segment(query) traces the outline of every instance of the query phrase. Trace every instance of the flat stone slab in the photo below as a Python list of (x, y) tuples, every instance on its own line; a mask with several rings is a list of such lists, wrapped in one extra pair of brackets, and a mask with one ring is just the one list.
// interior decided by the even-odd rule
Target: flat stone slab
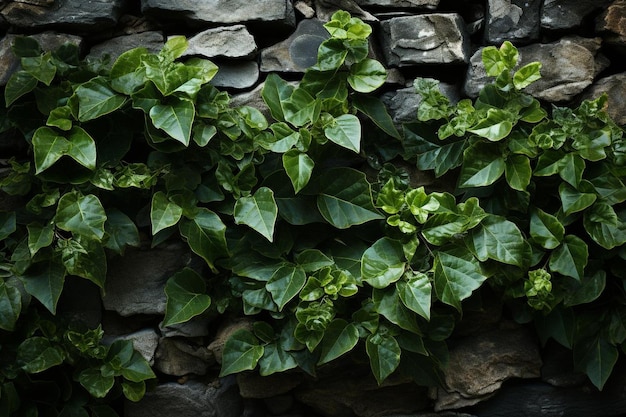
[(485, 31), (485, 39), (487, 43), (498, 45), (507, 40), (515, 43), (516, 41), (526, 43), (533, 41), (538, 39), (540, 34), (540, 11), (543, 1), (541, 0), (489, 0), (487, 3), (487, 15)]
[(209, 58), (217, 57), (236, 58), (251, 58), (257, 51), (257, 46), (253, 36), (244, 25), (235, 25), (231, 26), (224, 26), (203, 31), (188, 39), (189, 46), (184, 55), (197, 55)]

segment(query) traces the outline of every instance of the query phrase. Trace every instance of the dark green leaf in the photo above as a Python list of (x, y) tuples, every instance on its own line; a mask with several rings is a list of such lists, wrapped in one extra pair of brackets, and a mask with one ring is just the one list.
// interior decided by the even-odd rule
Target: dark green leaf
[(335, 264), (333, 260), (327, 256), (322, 252), (316, 249), (306, 249), (296, 255), (296, 261), (298, 265), (306, 272), (312, 272), (317, 271), (325, 267), (333, 266)]
[(68, 274), (81, 277), (90, 280), (101, 288), (104, 288), (104, 284), (106, 277), (107, 265), (105, 252), (101, 244), (94, 240), (78, 236), (78, 238), (66, 240), (66, 247), (62, 249), (62, 260)]
[(284, 168), (291, 181), (293, 187), (296, 194), (308, 184), (314, 167), (314, 161), (307, 154), (294, 149), (292, 149), (283, 154), (282, 160)]
[(21, 295), (20, 290), (8, 282), (0, 279), (0, 329), (8, 331), (13, 331), (14, 329), (22, 308)]
[(487, 144), (477, 143), (464, 150), (464, 163), (459, 178), (459, 187), (463, 188), (472, 187), (480, 187), (489, 185), (493, 183), (501, 177), (505, 170), (505, 161), (501, 154), (497, 149)]
[(433, 266), (435, 292), (438, 298), (443, 302), (454, 307), (460, 312), (461, 310), (461, 301), (469, 297), (473, 291), (480, 287), (487, 277), (483, 275), (479, 264), (475, 258), (468, 252), (460, 250), (446, 252), (438, 251), (435, 255)]
[(16, 213), (12, 211), (7, 212), (0, 212), (0, 240), (4, 240), (14, 232), (15, 232), (17, 227), (16, 222)]
[(57, 228), (100, 241), (104, 235), (104, 224), (106, 220), (106, 214), (98, 198), (92, 194), (83, 196), (76, 192), (71, 192), (63, 195), (59, 200), (56, 212), (55, 220)]
[(151, 206), (150, 216), (152, 228), (152, 234), (154, 235), (160, 231), (177, 224), (182, 216), (183, 208), (171, 201), (164, 192), (158, 191), (153, 196)]
[(581, 239), (573, 234), (565, 236), (561, 245), (551, 253), (549, 265), (551, 270), (573, 278), (580, 281), (584, 275), (584, 269), (587, 264), (589, 254), (587, 244)]
[(553, 249), (560, 245), (563, 239), (565, 230), (563, 226), (556, 217), (549, 214), (540, 209), (536, 209), (531, 212), (530, 227), (530, 233), (534, 242), (546, 249)]
[(190, 141), (195, 112), (194, 106), (192, 102), (185, 100), (180, 100), (172, 104), (158, 104), (151, 108), (149, 114), (154, 126), (165, 131), (170, 136), (184, 145), (188, 146)]
[(229, 337), (224, 346), (220, 376), (225, 376), (231, 374), (254, 369), (264, 353), (264, 347), (260, 345), (256, 337), (248, 330), (242, 329), (235, 332)]
[(284, 372), (298, 366), (298, 364), (290, 352), (285, 351), (278, 343), (271, 343), (264, 346), (264, 350), (263, 355), (259, 361), (259, 374), (262, 376), (267, 376), (279, 372)]
[(69, 132), (67, 139), (70, 144), (69, 148), (67, 151), (67, 155), (86, 168), (93, 170), (96, 168), (96, 146), (93, 138), (83, 129), (81, 127), (75, 126)]
[(49, 339), (42, 337), (32, 337), (25, 340), (18, 346), (17, 353), (17, 360), (22, 369), (28, 373), (32, 374), (42, 372), (52, 367), (62, 364), (64, 359), (64, 354), (61, 348), (52, 344)]
[(162, 325), (167, 326), (185, 322), (198, 315), (203, 313), (211, 305), (211, 299), (206, 292), (206, 286), (204, 280), (194, 270), (185, 268), (168, 279), (165, 288), (165, 293), (167, 297), (165, 316)]
[(396, 370), (400, 363), (401, 350), (395, 338), (388, 336), (382, 336), (378, 334), (369, 335), (366, 341), (366, 351), (369, 358), (372, 371), (379, 385), (390, 375)]
[(98, 368), (87, 368), (78, 374), (78, 381), (94, 398), (104, 398), (113, 387), (115, 380), (114, 376), (111, 375), (103, 376), (101, 372)]
[(125, 247), (130, 246), (138, 247), (140, 244), (140, 239), (137, 227), (133, 221), (125, 214), (118, 210), (112, 209), (107, 211), (107, 219), (105, 223), (105, 231), (108, 236), (105, 247), (114, 251), (120, 254), (123, 254)]
[(123, 363), (122, 376), (129, 381), (137, 383), (149, 379), (157, 378), (156, 377), (146, 359), (137, 350), (132, 350), (132, 356), (128, 361)]
[(258, 232), (271, 242), (273, 241), (274, 227), (277, 218), (278, 210), (273, 191), (266, 187), (261, 187), (251, 196), (240, 197), (235, 204), (234, 211), (234, 216), (236, 224), (245, 224)]
[(351, 150), (357, 153), (360, 151), (361, 133), (361, 127), (360, 122), (356, 116), (349, 114), (345, 114), (336, 118), (324, 129), (324, 133), (327, 138), (333, 142), (343, 147)]
[(510, 187), (519, 191), (525, 191), (530, 183), (532, 175), (532, 171), (529, 158), (523, 155), (510, 155), (505, 162), (505, 177)]
[(214, 264), (215, 260), (227, 255), (227, 247), (225, 234), (226, 227), (218, 215), (211, 211), (205, 208), (200, 208), (192, 219), (181, 221), (179, 228), (182, 236), (186, 238), (190, 247), (195, 253), (203, 258), (212, 270), (216, 271)]
[(290, 300), (297, 296), (300, 291), (304, 286), (306, 281), (306, 274), (303, 269), (297, 266), (286, 265), (279, 268), (272, 276), (266, 284), (266, 288), (271, 294), (274, 301), (278, 305), (280, 312)]
[(284, 112), (282, 103), (288, 99), (293, 94), (294, 87), (275, 74), (269, 74), (267, 77), (262, 90), (262, 96), (265, 102), (268, 106), (272, 115), (276, 120), (281, 121), (285, 120)]
[(110, 113), (120, 108), (126, 101), (125, 97), (117, 94), (110, 86), (104, 77), (97, 77), (81, 85), (76, 89), (75, 94), (78, 99), (79, 107), (78, 119), (81, 121), (88, 121)]
[(37, 79), (30, 74), (24, 71), (16, 71), (9, 79), (5, 87), (4, 93), (5, 101), (5, 105), (8, 107), (21, 97), (35, 89), (38, 83)]
[(585, 276), (579, 282), (572, 280), (570, 284), (567, 287), (567, 292), (564, 299), (564, 304), (566, 307), (590, 303), (598, 298), (604, 290), (606, 286), (606, 272), (602, 270), (599, 270), (591, 276)]
[(368, 117), (382, 130), (388, 135), (397, 139), (402, 138), (395, 125), (385, 106), (380, 99), (366, 95), (358, 95), (353, 98), (353, 104), (357, 110), (363, 113)]
[(594, 193), (581, 192), (566, 183), (562, 183), (559, 187), (559, 195), (561, 199), (564, 214), (569, 215), (583, 210), (589, 207), (596, 201), (597, 197)]
[(47, 53), (34, 57), (22, 57), (21, 60), (22, 69), (30, 74), (38, 80), (49, 87), (55, 76), (57, 69), (54, 63), (50, 52), (45, 52)]
[(486, 117), (481, 120), (474, 126), (470, 129), (468, 131), (492, 141), (499, 141), (508, 136), (512, 129), (513, 125), (512, 121), (513, 117), (509, 112), (501, 109), (490, 108), (487, 113)]
[(396, 286), (390, 286), (384, 289), (374, 289), (372, 293), (372, 298), (374, 306), (376, 312), (383, 316), (392, 323), (414, 334), (422, 335), (416, 319), (416, 315), (413, 311), (408, 309), (402, 302), (399, 296)]
[(361, 262), (361, 271), (362, 279), (375, 288), (385, 288), (400, 279), (404, 273), (405, 269), (405, 260), (402, 245), (399, 241), (385, 237), (378, 240), (368, 249), (364, 252)]
[(69, 141), (62, 136), (57, 135), (55, 131), (48, 127), (39, 127), (34, 133), (32, 140), (36, 170), (36, 174), (40, 173), (51, 166), (63, 156), (67, 154), (72, 145)]
[(578, 342), (574, 347), (574, 361), (577, 368), (585, 372), (593, 384), (600, 390), (602, 390), (613, 370), (619, 355), (617, 348), (608, 342), (605, 338), (598, 335)]
[(408, 276), (406, 280), (398, 281), (396, 285), (399, 296), (405, 306), (427, 320), (430, 320), (431, 310), (431, 301), (432, 285), (427, 275), (417, 272), (412, 275)]
[(481, 224), (471, 232), (472, 240), (472, 248), (478, 259), (484, 262), (488, 259), (493, 259), (500, 262), (513, 265), (520, 266), (524, 264), (525, 247), (526, 243), (520, 231), (514, 223), (507, 220), (503, 217), (491, 215), (482, 220)]
[(146, 385), (144, 381), (136, 382), (127, 382), (122, 382), (122, 390), (125, 398), (133, 402), (137, 402), (141, 400), (144, 396), (146, 391)]
[(321, 353), (318, 366), (331, 361), (352, 350), (358, 342), (359, 338), (359, 334), (355, 325), (342, 319), (335, 319), (329, 324), (324, 333), (324, 336), (321, 342)]

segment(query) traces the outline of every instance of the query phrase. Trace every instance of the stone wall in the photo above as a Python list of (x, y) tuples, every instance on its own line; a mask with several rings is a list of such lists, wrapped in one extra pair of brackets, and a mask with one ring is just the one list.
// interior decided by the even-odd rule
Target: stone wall
[[(0, 42), (0, 84), (4, 84), (17, 65), (9, 50), (13, 39), (20, 34), (33, 34), (47, 50), (68, 41), (77, 44), (88, 58), (114, 57), (138, 45), (159, 51), (168, 35), (188, 35), (190, 47), (186, 54), (208, 57), (221, 67), (213, 83), (232, 93), (235, 103), (262, 106), (259, 93), (265, 76), (272, 71), (294, 80), (315, 60), (317, 47), (327, 35), (321, 24), (340, 7), (374, 26), (372, 55), (387, 65), (390, 74), (383, 95), (396, 123), (413, 120), (420, 99), (410, 86), (417, 75), (440, 78), (449, 97), (475, 96), (487, 79), (480, 63), (480, 48), (510, 40), (519, 47), (522, 63), (541, 60), (543, 77), (529, 91), (541, 100), (562, 104), (608, 92), (610, 111), (617, 122), (625, 125), (626, 69), (626, 0), (293, 0), (0, 0), (0, 25), (5, 34)], [(321, 369), (316, 379), (297, 372), (263, 377), (250, 373), (218, 379), (221, 346), (229, 333), (249, 322), (225, 322), (205, 315), (179, 326), (161, 327), (165, 305), (164, 284), (174, 271), (195, 260), (185, 247), (173, 245), (151, 250), (135, 250), (112, 262), (103, 299), (98, 291), (82, 281), (70, 281), (60, 307), (92, 324), (103, 323), (108, 339), (130, 338), (159, 374), (159, 382), (141, 402), (125, 404), (126, 417), (195, 416), (226, 417), (249, 416), (413, 416), (480, 417), (503, 416), (612, 416), (626, 414), (626, 373), (621, 366), (601, 394), (589, 385), (584, 376), (573, 371), (570, 353), (550, 343), (543, 349), (530, 333), (500, 317), (499, 309), (468, 314), (452, 345), (446, 379), (447, 389), (429, 390), (400, 377), (393, 377), (379, 388), (367, 368), (344, 362)]]

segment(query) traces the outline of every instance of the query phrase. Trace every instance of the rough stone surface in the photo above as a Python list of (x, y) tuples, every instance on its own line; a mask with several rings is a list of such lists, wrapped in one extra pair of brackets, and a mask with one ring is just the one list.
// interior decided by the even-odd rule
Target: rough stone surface
[(440, 2), (440, 0), (356, 0), (357, 4), (367, 7), (373, 6), (380, 7), (404, 8), (409, 9), (436, 9)]
[(367, 11), (360, 7), (356, 0), (313, 0), (315, 7), (317, 18), (325, 22), (329, 21), (334, 13), (338, 10), (343, 10), (349, 12), (352, 16), (357, 17), (365, 21), (377, 21), (378, 19)]
[(60, 0), (48, 5), (40, 5), (22, 2), (11, 2), (0, 11), (0, 15), (12, 26), (31, 29), (52, 28), (62, 28), (85, 32), (95, 32), (114, 27), (120, 16), (124, 0)]
[(184, 55), (197, 55), (209, 58), (217, 57), (236, 58), (251, 58), (257, 51), (257, 46), (254, 38), (244, 25), (234, 25), (230, 26), (214, 28), (203, 31), (188, 39), (189, 46)]
[(105, 294), (103, 298), (104, 308), (108, 310), (114, 311), (123, 316), (129, 316), (137, 314), (164, 314), (166, 299), (164, 289), (167, 279), (184, 266), (188, 257), (186, 248), (181, 244), (172, 245), (148, 250), (129, 250), (124, 256), (110, 263), (105, 286)]
[(209, 334), (209, 328), (210, 318), (204, 315), (200, 315), (192, 318), (186, 322), (163, 327), (161, 322), (159, 329), (161, 333), (164, 337), (183, 337), (192, 338), (208, 336)]
[[(19, 67), (19, 60), (12, 52), (11, 47), (16, 37), (22, 35), (8, 34), (0, 40), (0, 86), (4, 86), (10, 77)], [(57, 33), (49, 31), (32, 35), (32, 38), (38, 41), (41, 47), (45, 51), (53, 51), (66, 43), (70, 43), (82, 48), (83, 42), (83, 38), (79, 36)]]
[(241, 319), (230, 321), (223, 324), (217, 331), (213, 341), (209, 344), (208, 349), (214, 356), (217, 362), (221, 364), (222, 354), (224, 345), (230, 336), (239, 329), (253, 330), (253, 322), (245, 318), (241, 318)]
[(457, 409), (475, 404), (491, 396), (501, 387), (503, 382), (512, 378), (537, 378), (540, 374), (540, 369), (542, 364), (538, 346), (529, 333), (522, 329), (512, 329), (510, 330), (499, 330), (467, 337), (459, 341), (456, 346), (450, 349), (450, 357), (448, 366), (445, 371), (446, 390), (439, 388), (434, 410)]
[(464, 27), (464, 23), (460, 15), (453, 13), (435, 13), (431, 14), (394, 18), (381, 22), (381, 43), (387, 64), (391, 66), (405, 66), (423, 64), (457, 64), (466, 63), (469, 58), (469, 39)]
[(157, 349), (155, 355), (154, 367), (161, 372), (168, 375), (178, 376), (182, 376), (190, 374), (201, 375), (205, 375), (210, 365), (214, 364), (215, 360), (213, 354), (206, 348), (193, 343), (191, 339), (175, 338), (161, 338)]
[(611, 3), (611, 0), (544, 0), (541, 16), (541, 25), (544, 29), (557, 30), (568, 29), (580, 26), (584, 19), (593, 12), (604, 8)]
[(105, 337), (104, 342), (108, 344), (111, 344), (117, 340), (131, 340), (135, 349), (146, 359), (150, 365), (154, 364), (155, 353), (159, 342), (159, 336), (155, 330), (150, 328), (146, 328), (136, 332), (121, 336), (111, 337)]
[(602, 78), (595, 82), (582, 96), (583, 99), (594, 99), (600, 96), (601, 94), (606, 93), (608, 97), (608, 105), (607, 112), (615, 122), (621, 125), (626, 125), (626, 73), (621, 73)]
[(217, 73), (211, 82), (215, 87), (222, 88), (244, 89), (252, 87), (256, 84), (259, 78), (259, 69), (258, 64), (254, 61), (215, 61), (215, 62), (219, 69)]
[(596, 21), (596, 31), (602, 33), (604, 39), (607, 43), (626, 47), (626, 0), (617, 0), (612, 4), (600, 15)]
[(538, 39), (540, 32), (540, 12), (542, 0), (488, 0), (487, 5), (487, 16), (485, 28), (485, 39), (487, 43), (499, 45), (506, 39), (514, 43), (526, 43)]
[(308, 67), (317, 63), (317, 49), (322, 42), (330, 36), (319, 19), (306, 19), (299, 23), (295, 32), (287, 39), (273, 46), (266, 48), (261, 51), (261, 61), (260, 68), (262, 72), (303, 72)]
[(147, 15), (166, 20), (177, 20), (184, 19), (192, 22), (215, 23), (219, 24), (257, 21), (282, 24), (290, 26), (295, 26), (295, 14), (290, 0), (180, 0), (176, 1), (166, 0), (141, 0), (142, 11)]
[(159, 52), (163, 46), (165, 41), (163, 33), (159, 31), (148, 31), (139, 33), (116, 37), (93, 46), (87, 56), (88, 59), (96, 59), (108, 55), (112, 63), (123, 53), (131, 49), (139, 47), (144, 47), (151, 52)]
[(243, 398), (254, 399), (272, 398), (289, 392), (302, 383), (304, 379), (303, 375), (299, 373), (277, 373), (266, 376), (262, 376), (257, 373), (241, 373), (237, 375), (237, 382), (239, 387), (240, 393)]
[[(536, 97), (551, 102), (559, 102), (571, 100), (591, 84), (598, 73), (604, 68), (605, 64), (601, 56), (597, 54), (601, 43), (599, 38), (568, 37), (552, 43), (544, 44), (534, 44), (519, 48), (520, 60), (519, 66), (539, 60), (542, 64), (541, 72), (542, 78), (528, 87), (526, 91)], [(483, 49), (479, 49), (471, 58), (464, 88), (465, 93), (472, 97), (476, 97), (482, 88), (490, 79), (485, 73), (481, 56)]]
[(195, 381), (189, 381), (184, 384), (170, 382), (158, 385), (155, 390), (148, 390), (144, 398), (136, 403), (127, 401), (124, 407), (125, 417), (240, 417), (243, 411), (243, 402), (238, 394), (234, 378), (225, 378), (219, 380), (214, 386)]

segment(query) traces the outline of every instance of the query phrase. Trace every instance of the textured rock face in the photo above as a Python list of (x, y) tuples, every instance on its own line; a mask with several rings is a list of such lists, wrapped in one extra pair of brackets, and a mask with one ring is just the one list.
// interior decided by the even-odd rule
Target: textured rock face
[(526, 43), (538, 39), (540, 32), (540, 24), (539, 20), (540, 10), (542, 4), (542, 0), (489, 0), (487, 3), (487, 20), (485, 30), (485, 39), (487, 43), (500, 45), (505, 39), (515, 43), (520, 42)]
[(568, 29), (580, 26), (584, 19), (595, 11), (604, 8), (611, 3), (611, 0), (544, 0), (541, 16), (541, 26), (546, 29), (553, 30)]
[(399, 8), (436, 9), (440, 2), (439, 0), (356, 0), (357, 4), (366, 7), (366, 6), (389, 7)]
[(626, 125), (626, 73), (621, 73), (602, 78), (599, 80), (583, 94), (582, 98), (587, 99), (593, 99), (599, 97), (601, 94), (606, 93), (608, 98), (608, 113), (615, 122), (621, 125)]
[(159, 31), (149, 31), (140, 33), (116, 37), (101, 43), (91, 48), (87, 58), (98, 58), (107, 55), (110, 57), (112, 63), (116, 60), (119, 55), (125, 51), (139, 47), (143, 47), (152, 52), (158, 52), (163, 46), (165, 41), (163, 33)]
[(439, 13), (414, 16), (393, 18), (381, 23), (381, 37), (383, 53), (387, 64), (391, 66), (406, 66), (424, 64), (457, 64), (466, 63), (469, 58), (469, 39), (464, 27), (464, 22), (458, 14)]
[(257, 46), (254, 38), (244, 25), (234, 25), (209, 29), (199, 33), (189, 39), (189, 46), (184, 55), (199, 55), (208, 58), (220, 57), (233, 58), (250, 58), (257, 52)]
[(607, 7), (607, 8), (598, 18), (596, 24), (596, 30), (603, 34), (604, 40), (610, 44), (621, 46), (623, 49), (626, 45), (626, 0), (618, 0)]

